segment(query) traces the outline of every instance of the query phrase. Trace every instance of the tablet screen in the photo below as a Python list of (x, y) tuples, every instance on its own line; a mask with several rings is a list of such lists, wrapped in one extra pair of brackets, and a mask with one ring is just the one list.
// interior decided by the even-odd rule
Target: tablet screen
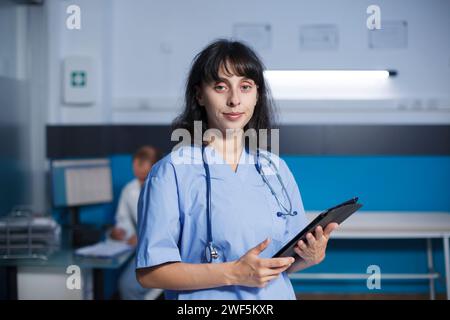
[(314, 233), (314, 231), (319, 225), (324, 229), (330, 223), (336, 222), (336, 223), (340, 224), (356, 211), (362, 207), (363, 204), (357, 203), (359, 197), (356, 197), (351, 199), (333, 207), (328, 209), (320, 214), (307, 226), (302, 230), (292, 239), (279, 250), (273, 257), (292, 257), (296, 258), (299, 256), (295, 253), (294, 248), (299, 240), (302, 240), (306, 242), (306, 236), (308, 232)]

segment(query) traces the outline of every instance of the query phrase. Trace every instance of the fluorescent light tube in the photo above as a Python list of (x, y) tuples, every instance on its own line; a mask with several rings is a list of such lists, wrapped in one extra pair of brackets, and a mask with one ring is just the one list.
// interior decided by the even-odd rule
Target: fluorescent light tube
[(265, 77), (271, 88), (275, 98), (305, 98), (309, 99), (326, 98), (341, 98), (345, 97), (350, 98), (355, 95), (370, 95), (375, 92), (379, 93), (386, 90), (387, 80), (390, 76), (395, 76), (397, 71), (381, 70), (266, 70), (264, 73)]
[(383, 80), (389, 78), (390, 75), (396, 75), (396, 71), (380, 70), (266, 70), (265, 73), (266, 78), (270, 81), (279, 82), (288, 82), (290, 83), (300, 81), (326, 81), (324, 82), (334, 81), (338, 82), (350, 80), (354, 81), (379, 80)]

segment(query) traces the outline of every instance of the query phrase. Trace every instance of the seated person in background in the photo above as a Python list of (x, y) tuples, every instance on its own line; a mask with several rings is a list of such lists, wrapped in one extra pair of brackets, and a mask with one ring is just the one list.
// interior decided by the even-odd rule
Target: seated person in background
[[(109, 236), (114, 240), (125, 241), (130, 245), (136, 246), (137, 242), (137, 233), (136, 229), (137, 221), (137, 207), (140, 191), (143, 184), (154, 163), (156, 163), (161, 157), (160, 153), (156, 148), (149, 146), (142, 146), (133, 156), (133, 171), (135, 178), (122, 189), (116, 213), (116, 223)], [(141, 287), (136, 279), (135, 270), (135, 259), (133, 258), (124, 269), (119, 279), (119, 291), (122, 299), (129, 300), (139, 300), (147, 298), (157, 298), (163, 291), (159, 289), (148, 289)]]

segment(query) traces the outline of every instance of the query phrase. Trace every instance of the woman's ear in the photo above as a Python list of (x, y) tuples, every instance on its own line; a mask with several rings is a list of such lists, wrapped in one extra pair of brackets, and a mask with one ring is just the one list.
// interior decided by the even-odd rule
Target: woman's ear
[(199, 86), (195, 86), (196, 93), (196, 97), (197, 101), (200, 106), (204, 106), (203, 96), (201, 90), (201, 89)]

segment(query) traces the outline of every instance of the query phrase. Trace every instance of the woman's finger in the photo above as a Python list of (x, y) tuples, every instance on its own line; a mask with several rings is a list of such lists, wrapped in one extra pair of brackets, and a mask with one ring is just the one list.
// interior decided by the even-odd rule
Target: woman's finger
[(315, 231), (315, 239), (318, 241), (322, 239), (323, 235), (323, 230), (321, 226), (318, 226)]
[(308, 246), (312, 246), (312, 247), (316, 244), (316, 240), (312, 234), (313, 233), (309, 233), (306, 235), (307, 243), (308, 241)]
[(263, 276), (268, 276), (277, 275), (287, 270), (291, 265), (289, 265), (285, 266), (276, 268), (271, 268), (265, 269), (262, 273)]
[(293, 250), (297, 253), (296, 254), (302, 258), (304, 258), (304, 252), (297, 246), (293, 248), (295, 249)]
[(251, 252), (254, 254), (258, 255), (267, 248), (271, 241), (271, 239), (270, 238), (266, 238), (263, 242), (259, 243), (258, 245), (248, 251)]
[(284, 257), (282, 258), (275, 258), (265, 259), (261, 259), (261, 264), (263, 267), (272, 268), (277, 268), (292, 264), (295, 260), (293, 257)]
[(258, 273), (257, 273), (259, 277), (262, 277), (276, 275), (288, 269), (291, 265), (291, 264), (280, 267), (270, 268), (264, 267), (260, 268)]
[(331, 233), (338, 227), (338, 224), (336, 223), (331, 223), (327, 225), (324, 231), (324, 235), (327, 239), (329, 238)]
[(262, 278), (261, 280), (264, 282), (270, 282), (270, 281), (275, 279), (280, 275), (276, 275), (274, 276), (267, 276)]
[(301, 250), (305, 250), (307, 249), (307, 245), (302, 241), (304, 240), (300, 240), (297, 245), (298, 245), (298, 246)]

